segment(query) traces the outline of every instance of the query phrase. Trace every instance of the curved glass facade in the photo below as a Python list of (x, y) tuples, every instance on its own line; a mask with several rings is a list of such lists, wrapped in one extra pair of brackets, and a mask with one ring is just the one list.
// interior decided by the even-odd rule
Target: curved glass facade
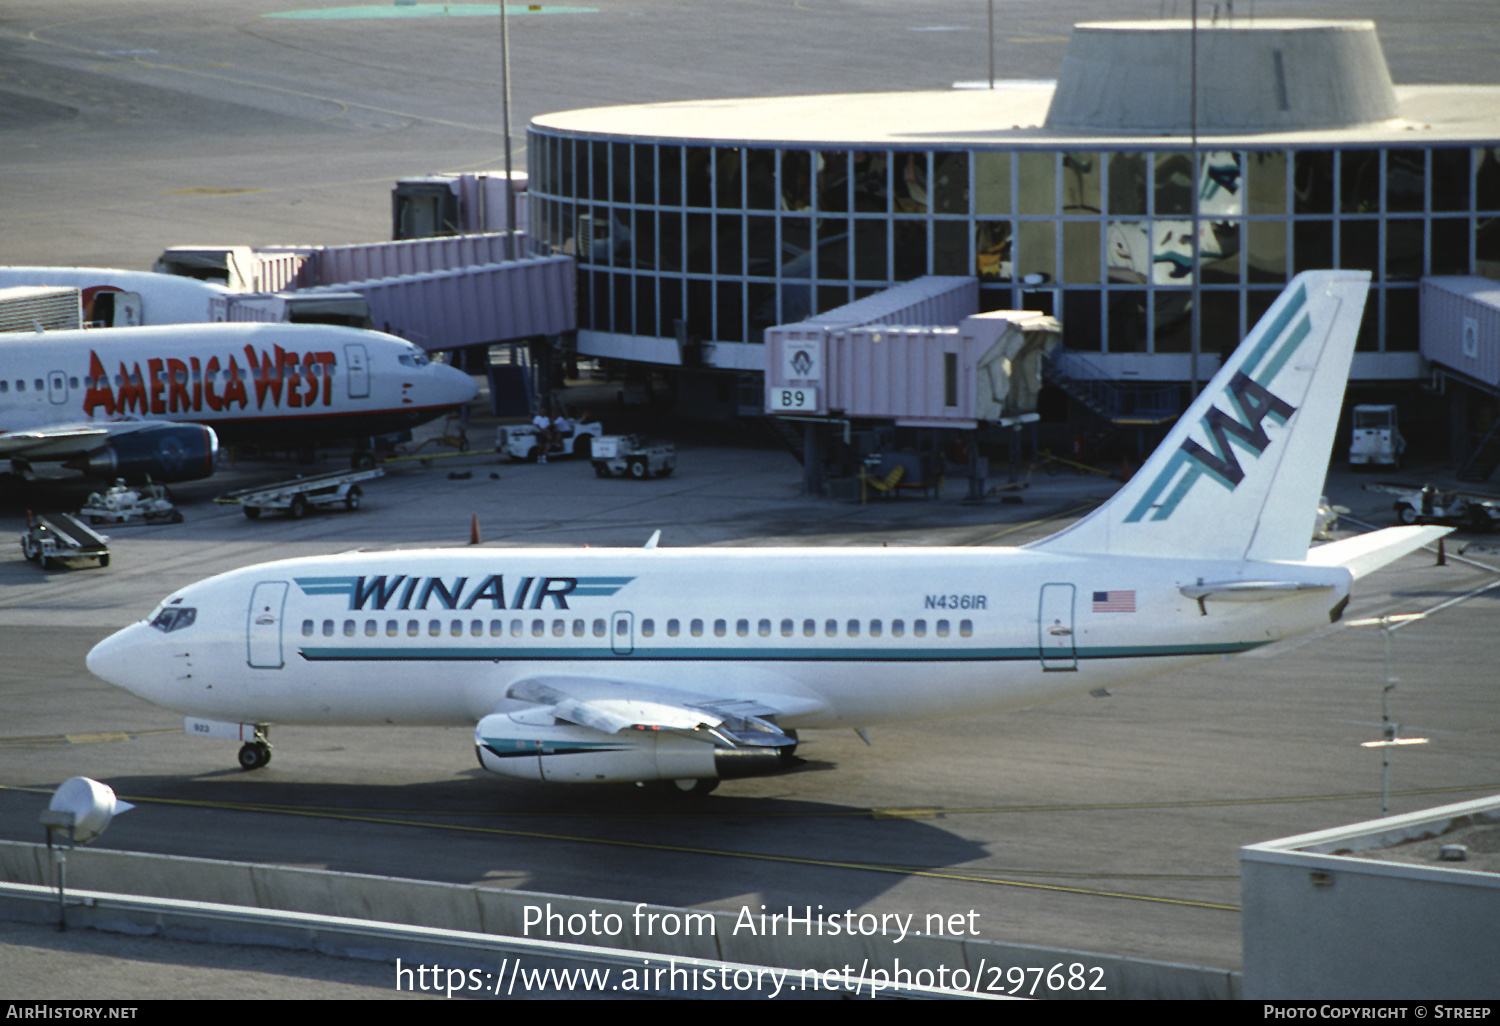
[(1197, 169), (1188, 148), (1093, 149), (1036, 147), (872, 149), (715, 145), (712, 140), (663, 142), (558, 131), (533, 125), (530, 130), (531, 226), (538, 246), (579, 259), (579, 330), (670, 339), (681, 321), (688, 334), (709, 342), (758, 344), (768, 326), (793, 322), (923, 275), (977, 276), (984, 309), (1041, 308), (1061, 317), (1070, 349), (1108, 353), (1184, 354), (1189, 350), (1194, 188), (1198, 189), (1204, 350), (1233, 347), (1296, 272), (1317, 268), (1367, 268), (1375, 277), (1359, 346), (1363, 352), (1416, 352), (1418, 345), (1418, 281), (1425, 275), (1473, 274), (1500, 268), (1500, 147), (1456, 146), (1199, 149)]

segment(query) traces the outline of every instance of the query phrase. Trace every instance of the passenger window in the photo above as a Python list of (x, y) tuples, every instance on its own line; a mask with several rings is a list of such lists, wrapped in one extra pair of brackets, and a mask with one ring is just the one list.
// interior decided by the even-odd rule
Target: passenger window
[(838, 625), (836, 620), (832, 619), (828, 619), (825, 624), (825, 635), (829, 637), (836, 637), (838, 634)]
[(749, 620), (741, 618), (737, 620), (737, 634), (742, 637), (747, 636), (749, 632)]
[(692, 619), (690, 626), (690, 632), (693, 637), (701, 637), (704, 629), (704, 622), (700, 619)]
[(846, 627), (848, 636), (853, 637), (859, 636), (860, 632), (860, 620), (852, 619), (847, 622)]
[(891, 628), (891, 634), (895, 637), (900, 637), (904, 635), (904, 620), (897, 619), (892, 621)]
[(533, 620), (531, 632), (534, 637), (542, 637), (545, 633), (545, 621), (540, 619)]
[(512, 637), (522, 637), (523, 633), (523, 621), (519, 619), (512, 619), (510, 627), (510, 632)]
[(582, 638), (586, 636), (586, 625), (584, 620), (580, 619), (574, 619), (572, 627), (572, 633), (574, 637)]
[(783, 619), (781, 622), (781, 634), (785, 637), (791, 637), (794, 632), (794, 622), (790, 619)]
[(332, 637), (335, 632), (335, 625), (333, 619), (324, 619), (322, 626), (322, 634), (326, 637)]
[(926, 620), (919, 619), (913, 622), (913, 634), (917, 637), (925, 637), (926, 633)]
[(456, 637), (461, 637), (463, 634), (464, 626), (462, 621), (455, 619), (450, 622), (450, 635)]
[(407, 635), (410, 637), (415, 637), (419, 635), (420, 631), (420, 627), (419, 622), (415, 619), (410, 619), (407, 624)]
[(769, 637), (772, 631), (770, 619), (761, 619), (758, 624), (758, 634), (762, 637)]
[(882, 633), (882, 621), (877, 619), (871, 621), (869, 625), (869, 635), (872, 637), (879, 637)]
[(386, 632), (387, 636), (392, 637), (398, 636), (399, 629), (397, 620), (388, 620), (386, 624)]
[(727, 631), (727, 624), (725, 620), (721, 619), (717, 619), (714, 623), (714, 633), (716, 637), (724, 637)]
[(566, 633), (566, 621), (559, 619), (555, 619), (552, 623), (552, 635), (559, 638), (564, 637)]
[(680, 627), (679, 621), (676, 619), (669, 619), (667, 626), (667, 634), (671, 637), (675, 637), (679, 635)]
[(592, 632), (595, 637), (601, 638), (605, 637), (607, 633), (606, 622), (602, 618), (593, 620)]
[(429, 621), (428, 630), (429, 636), (436, 637), (440, 636), (441, 632), (441, 624), (439, 620), (433, 619)]
[(353, 619), (344, 620), (343, 629), (343, 634), (347, 637), (354, 637), (356, 633), (356, 623)]
[(312, 637), (315, 631), (315, 624), (313, 620), (309, 619), (303, 621), (302, 628), (302, 635), (305, 637)]
[(498, 637), (503, 635), (504, 631), (504, 626), (503, 621), (497, 619), (490, 621), (489, 628), (489, 632), (492, 637)]
[(947, 637), (949, 634), (949, 622), (946, 620), (940, 620), (936, 622), (936, 634), (940, 637)]
[(803, 634), (807, 637), (814, 637), (816, 630), (816, 622), (811, 619), (805, 619), (803, 623)]
[(472, 620), (470, 627), (470, 635), (476, 637), (481, 637), (484, 633), (484, 625), (482, 620)]
[(972, 621), (966, 619), (961, 621), (959, 627), (959, 632), (962, 637), (968, 637), (972, 636), (973, 630)]

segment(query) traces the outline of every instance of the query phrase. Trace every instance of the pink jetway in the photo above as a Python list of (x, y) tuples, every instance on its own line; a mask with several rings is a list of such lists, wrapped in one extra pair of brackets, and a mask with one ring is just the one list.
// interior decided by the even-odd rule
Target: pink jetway
[(221, 280), (232, 293), (221, 306), (229, 319), (263, 319), (262, 302), (271, 292), (294, 298), (333, 293), (357, 293), (365, 298), (373, 325), (434, 351), (569, 332), (576, 328), (574, 259), (563, 256), (506, 258), (527, 253), (528, 243), (524, 234), (499, 232), (324, 247), (176, 247), (165, 252), (156, 265), (159, 270)]
[[(766, 331), (766, 409), (773, 414), (890, 420), (899, 425), (968, 428), (1035, 411), (1042, 357), (1061, 339), (1061, 326), (1054, 318), (1030, 311), (973, 312), (978, 298), (964, 310), (968, 295), (956, 284), (974, 279), (921, 279), (865, 300), (865, 310), (853, 311), (859, 302), (797, 324), (779, 326)], [(949, 323), (912, 323), (907, 316), (951, 316)], [(861, 313), (885, 317), (881, 322), (862, 321)]]

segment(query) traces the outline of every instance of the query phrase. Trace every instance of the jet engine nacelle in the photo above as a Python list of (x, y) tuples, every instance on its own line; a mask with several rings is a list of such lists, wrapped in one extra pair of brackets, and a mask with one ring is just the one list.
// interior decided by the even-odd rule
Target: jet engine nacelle
[(92, 477), (110, 480), (122, 478), (131, 483), (142, 483), (148, 478), (156, 483), (171, 483), (205, 478), (213, 473), (218, 447), (217, 434), (207, 426), (192, 424), (160, 424), (113, 436), (104, 448), (68, 465)]
[(578, 783), (633, 782), (655, 780), (712, 779), (767, 775), (786, 769), (787, 763), (779, 748), (723, 748), (704, 730), (692, 734), (652, 729), (627, 729), (613, 735), (556, 720), (549, 709), (534, 709), (511, 714), (499, 713), (481, 718), (476, 730), (476, 746), (480, 765), (498, 774), (534, 781)]

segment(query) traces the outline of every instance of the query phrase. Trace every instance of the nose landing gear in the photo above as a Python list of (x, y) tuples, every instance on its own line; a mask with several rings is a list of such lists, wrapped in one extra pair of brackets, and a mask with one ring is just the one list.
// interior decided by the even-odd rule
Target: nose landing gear
[(253, 742), (246, 742), (239, 751), (238, 760), (243, 770), (250, 771), (265, 767), (270, 762), (272, 751), (271, 746), (266, 740), (257, 740)]

